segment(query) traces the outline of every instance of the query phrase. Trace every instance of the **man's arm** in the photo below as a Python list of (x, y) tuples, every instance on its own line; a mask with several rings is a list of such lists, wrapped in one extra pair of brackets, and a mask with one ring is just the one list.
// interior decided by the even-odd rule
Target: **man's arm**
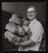
[(30, 38), (29, 40), (27, 40), (23, 42), (19, 43), (15, 43), (15, 45), (26, 46), (26, 45), (30, 45), (31, 43), (32, 46), (35, 45), (35, 41), (34, 43)]
[[(23, 46), (28, 45), (31, 43), (33, 44), (33, 43), (37, 44), (37, 43), (41, 42), (42, 36), (44, 31), (42, 26), (39, 22), (37, 25), (36, 23), (34, 27), (31, 26), (32, 31), (32, 35), (29, 40), (25, 41), (21, 43), (18, 43)], [(35, 31), (35, 29), (36, 29), (36, 30)]]

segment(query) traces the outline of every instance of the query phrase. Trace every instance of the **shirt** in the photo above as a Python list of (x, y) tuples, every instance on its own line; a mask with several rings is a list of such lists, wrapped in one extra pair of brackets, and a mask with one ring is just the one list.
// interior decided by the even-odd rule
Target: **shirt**
[(44, 30), (42, 24), (36, 19), (35, 19), (32, 21), (31, 22), (29, 25), (30, 29), (31, 29), (32, 35), (30, 38), (31, 39), (36, 43), (39, 42), (39, 43), (32, 47), (27, 48), (23, 50), (24, 49), (19, 48), (19, 51), (26, 51), (30, 50), (35, 51), (39, 51), (40, 44), (42, 39), (42, 34), (43, 36)]

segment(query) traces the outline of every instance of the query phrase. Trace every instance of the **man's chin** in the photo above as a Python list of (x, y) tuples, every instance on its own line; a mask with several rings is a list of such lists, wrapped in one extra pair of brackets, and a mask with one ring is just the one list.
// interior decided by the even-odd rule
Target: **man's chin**
[(33, 20), (34, 19), (34, 15), (33, 17), (29, 17), (27, 18)]
[(30, 19), (34, 19), (31, 17), (27, 18)]

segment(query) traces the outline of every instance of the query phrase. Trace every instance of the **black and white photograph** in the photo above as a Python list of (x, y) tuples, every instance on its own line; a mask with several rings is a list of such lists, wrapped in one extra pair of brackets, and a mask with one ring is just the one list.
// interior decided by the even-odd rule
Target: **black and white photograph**
[(2, 51), (46, 51), (46, 31), (45, 33), (46, 27), (46, 2), (2, 2)]

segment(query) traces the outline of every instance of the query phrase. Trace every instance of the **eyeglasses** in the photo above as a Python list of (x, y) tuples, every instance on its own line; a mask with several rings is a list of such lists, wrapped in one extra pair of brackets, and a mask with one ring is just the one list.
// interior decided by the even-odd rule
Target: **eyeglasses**
[(37, 13), (34, 11), (27, 11), (27, 13)]

